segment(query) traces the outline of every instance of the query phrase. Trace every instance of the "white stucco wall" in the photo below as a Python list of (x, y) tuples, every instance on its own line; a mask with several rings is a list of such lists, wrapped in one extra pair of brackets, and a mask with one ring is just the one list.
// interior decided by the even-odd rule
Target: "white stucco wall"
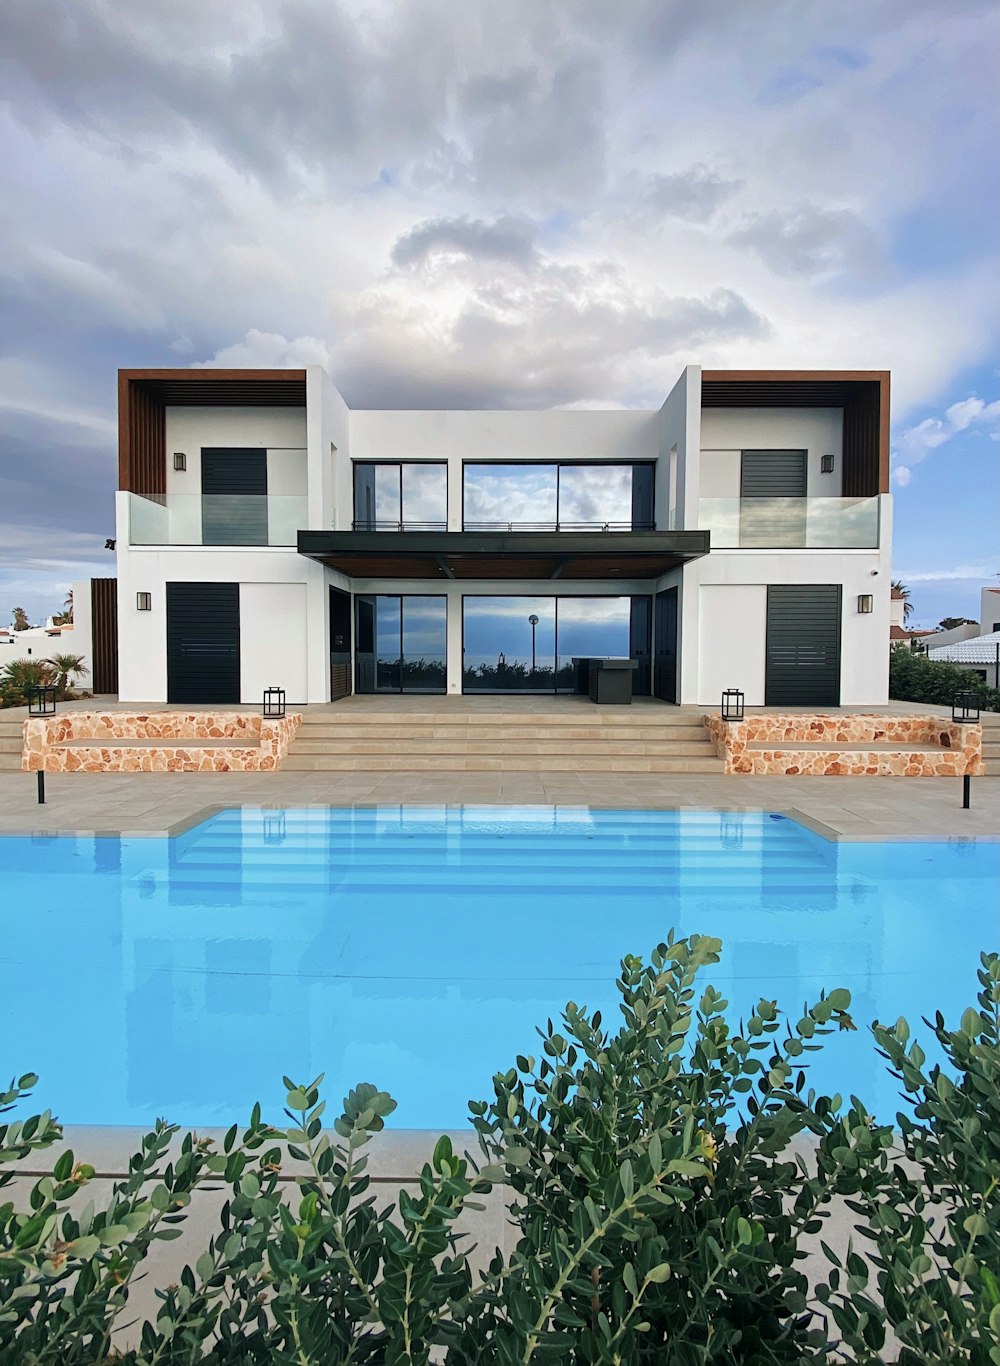
[[(742, 450), (807, 450), (807, 497), (840, 497), (842, 492), (842, 410), (827, 408), (808, 409), (708, 408), (701, 413), (701, 453), (700, 498), (739, 498)], [(821, 472), (821, 459), (824, 454), (834, 454), (834, 471), (828, 475)]]
[[(698, 652), (698, 680), (695, 694), (681, 700), (716, 706), (724, 687), (739, 687), (745, 692), (747, 706), (764, 706), (765, 689), (766, 586), (770, 584), (842, 584), (841, 649), (841, 705), (865, 705), (885, 703), (888, 691), (889, 582), (877, 552), (816, 552), (774, 551), (764, 553), (719, 551), (697, 563), (700, 609)], [(874, 600), (871, 614), (858, 613), (857, 598), (870, 593)]]
[[(241, 696), (245, 702), (258, 702), (264, 686), (285, 686), (289, 702), (321, 702), (329, 698), (327, 575), (323, 567), (297, 554), (293, 548), (187, 547), (128, 547), (128, 494), (117, 494), (119, 550), (118, 558), (119, 696), (125, 702), (163, 702), (167, 700), (166, 589), (167, 582), (232, 582), (240, 584), (241, 622)], [(136, 593), (151, 592), (151, 611), (136, 611)]]
[(1000, 628), (1000, 589), (992, 587), (986, 587), (981, 590), (979, 634), (989, 634)]
[(245, 703), (260, 703), (265, 687), (285, 688), (288, 704), (308, 702), (308, 657), (311, 649), (308, 619), (307, 586), (305, 582), (250, 582), (240, 581), (240, 636), (241, 700)]

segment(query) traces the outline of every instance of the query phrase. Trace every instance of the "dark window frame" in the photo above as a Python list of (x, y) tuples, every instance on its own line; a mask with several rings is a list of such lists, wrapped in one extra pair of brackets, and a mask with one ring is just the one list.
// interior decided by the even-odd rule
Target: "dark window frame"
[[(352, 459), (352, 515), (351, 526), (353, 531), (428, 531), (447, 530), (449, 525), (450, 493), (448, 474), (448, 460), (435, 459)], [(430, 466), (443, 468), (445, 472), (445, 516), (443, 522), (415, 523), (408, 527), (403, 502), (403, 465), (408, 466)], [(357, 516), (358, 466), (395, 467), (398, 471), (400, 518), (397, 524), (380, 526), (377, 517), (373, 523), (361, 520)]]
[[(615, 524), (603, 523), (604, 530), (652, 531), (656, 530), (656, 459), (602, 459), (590, 461), (498, 458), (494, 460), (463, 459), (461, 492), (462, 530), (518, 530), (518, 524), (514, 522), (499, 524), (474, 524), (470, 529), (466, 517), (466, 470), (469, 465), (480, 468), (499, 467), (552, 468), (556, 470), (556, 519), (554, 527), (547, 523), (538, 529), (559, 532), (564, 529), (575, 530), (601, 530), (598, 526), (582, 528), (577, 524), (571, 524), (569, 528), (562, 528), (560, 517), (561, 481), (560, 471), (564, 468), (581, 468), (644, 467), (651, 471), (650, 519), (637, 527), (632, 521), (628, 527), (619, 527)], [(519, 529), (531, 529), (521, 524)]]

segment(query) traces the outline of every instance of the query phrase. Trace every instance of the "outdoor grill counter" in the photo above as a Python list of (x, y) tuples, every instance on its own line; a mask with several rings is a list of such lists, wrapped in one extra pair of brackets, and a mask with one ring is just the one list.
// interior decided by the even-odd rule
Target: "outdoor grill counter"
[(575, 673), (575, 690), (578, 694), (589, 695), (591, 701), (600, 704), (628, 705), (632, 702), (633, 677), (638, 668), (638, 660), (623, 658), (584, 657), (572, 657)]

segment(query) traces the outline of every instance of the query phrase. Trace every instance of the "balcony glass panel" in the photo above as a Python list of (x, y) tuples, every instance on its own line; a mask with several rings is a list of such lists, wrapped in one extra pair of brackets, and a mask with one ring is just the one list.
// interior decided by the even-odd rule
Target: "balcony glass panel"
[(712, 549), (873, 549), (879, 547), (879, 501), (877, 497), (863, 498), (816, 497), (812, 498), (738, 498), (704, 499), (700, 501), (699, 527), (710, 531)]
[(296, 546), (298, 529), (307, 526), (307, 497), (303, 495), (198, 494), (151, 498), (129, 493), (130, 544), (134, 546), (194, 546), (217, 545), (252, 546)]

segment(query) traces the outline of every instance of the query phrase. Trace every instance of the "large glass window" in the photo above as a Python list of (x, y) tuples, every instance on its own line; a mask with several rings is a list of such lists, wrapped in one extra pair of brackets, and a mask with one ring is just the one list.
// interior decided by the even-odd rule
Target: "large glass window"
[(394, 692), (442, 693), (446, 690), (446, 598), (436, 595), (359, 595), (355, 600), (356, 624), (356, 689), (359, 693)]
[(513, 464), (467, 462), (464, 466), (463, 512), (465, 530), (581, 531), (596, 530), (653, 530), (653, 464), (565, 463), (542, 464), (526, 463)]
[(383, 463), (356, 462), (354, 466), (354, 530), (362, 531), (446, 530), (447, 526), (447, 465), (442, 463), (416, 462)]
[[(648, 658), (649, 645), (648, 611), (636, 611), (640, 604), (648, 605), (648, 599), (625, 597), (582, 597), (470, 596), (463, 598), (463, 687), (466, 692), (532, 692), (575, 691), (576, 681), (575, 657)], [(637, 691), (647, 691), (646, 674), (637, 680)]]

